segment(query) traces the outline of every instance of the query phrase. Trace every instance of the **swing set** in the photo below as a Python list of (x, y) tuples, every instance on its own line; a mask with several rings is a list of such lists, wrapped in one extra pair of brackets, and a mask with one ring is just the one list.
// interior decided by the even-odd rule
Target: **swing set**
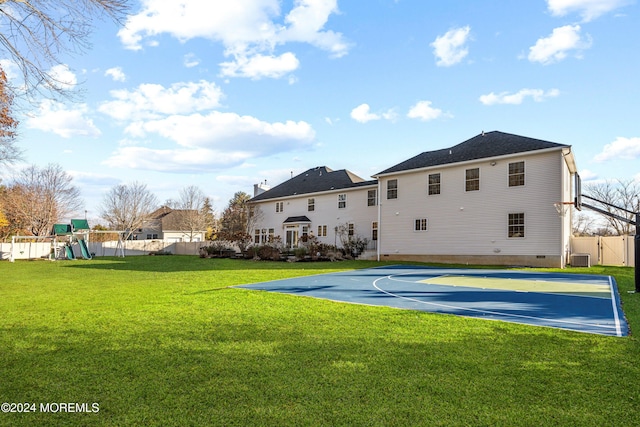
[[(90, 230), (87, 219), (72, 219), (69, 224), (54, 224), (49, 236), (12, 236), (10, 256), (10, 262), (14, 262), (17, 259), (47, 259), (51, 261), (67, 259), (71, 260), (80, 259), (92, 259), (93, 255), (89, 250), (88, 244), (90, 233), (96, 233), (101, 231)], [(108, 231), (107, 233), (117, 233), (119, 237), (115, 255), (118, 256), (118, 250), (120, 250), (121, 256), (124, 257), (124, 252), (122, 238), (123, 232), (115, 231)], [(49, 243), (48, 248), (45, 243)]]

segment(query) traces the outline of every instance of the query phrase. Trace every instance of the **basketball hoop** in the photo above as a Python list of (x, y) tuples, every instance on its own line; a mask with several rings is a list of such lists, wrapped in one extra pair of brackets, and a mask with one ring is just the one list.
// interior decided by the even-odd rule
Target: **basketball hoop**
[(556, 202), (555, 201), (554, 206), (557, 212), (560, 217), (564, 217), (574, 203), (572, 202)]

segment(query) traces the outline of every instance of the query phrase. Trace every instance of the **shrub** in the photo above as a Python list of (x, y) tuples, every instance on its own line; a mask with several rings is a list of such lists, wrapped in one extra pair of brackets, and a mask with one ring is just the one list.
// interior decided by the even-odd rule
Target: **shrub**
[(255, 254), (259, 259), (264, 260), (281, 260), (281, 253), (279, 249), (273, 246), (269, 245), (263, 245), (255, 248)]
[(224, 257), (230, 257), (235, 254), (235, 250), (227, 246), (221, 242), (214, 242), (209, 245), (201, 247), (199, 250), (199, 255), (201, 258)]
[(148, 254), (152, 256), (161, 255), (173, 255), (170, 251), (160, 250), (156, 251), (153, 251)]

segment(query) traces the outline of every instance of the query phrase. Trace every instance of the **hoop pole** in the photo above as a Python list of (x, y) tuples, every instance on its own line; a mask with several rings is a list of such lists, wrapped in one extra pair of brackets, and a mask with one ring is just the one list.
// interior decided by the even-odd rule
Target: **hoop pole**
[(585, 195), (581, 196), (626, 212), (635, 214), (635, 222), (622, 216), (612, 213), (591, 205), (582, 203), (582, 206), (595, 211), (606, 216), (612, 217), (619, 220), (635, 226), (634, 249), (634, 258), (635, 292), (640, 294), (640, 212), (632, 212), (628, 210), (593, 198)]
[(633, 239), (635, 255), (634, 260), (635, 264), (636, 280), (636, 293), (640, 293), (640, 212), (636, 212), (636, 235)]

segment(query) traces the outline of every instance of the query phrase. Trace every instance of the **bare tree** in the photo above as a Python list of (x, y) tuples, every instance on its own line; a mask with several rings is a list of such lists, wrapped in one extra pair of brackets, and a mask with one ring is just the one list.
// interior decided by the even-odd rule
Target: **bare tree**
[[(616, 180), (587, 186), (586, 190), (586, 194), (608, 204), (604, 204), (593, 201), (596, 206), (606, 211), (633, 221), (635, 217), (627, 212), (608, 205), (613, 205), (631, 211), (636, 212), (640, 212), (640, 183), (633, 180)], [(610, 229), (612, 229), (614, 235), (623, 235), (632, 234), (633, 226), (628, 223), (607, 215), (601, 215)], [(593, 202), (590, 200), (584, 200), (587, 202)]]
[(82, 210), (83, 202), (80, 196), (80, 191), (72, 183), (72, 177), (65, 172), (60, 165), (51, 164), (42, 169), (34, 165), (21, 171), (7, 190), (4, 204), (11, 222), (24, 231), (35, 236), (45, 236), (49, 234), (54, 224), (63, 219), (69, 219), (69, 215)]
[(193, 241), (195, 233), (206, 232), (207, 228), (207, 219), (204, 210), (205, 201), (206, 197), (203, 191), (197, 186), (189, 186), (180, 190), (178, 202), (174, 203), (176, 209), (173, 213), (176, 217), (176, 219), (179, 229), (187, 232), (189, 241)]
[(580, 212), (576, 211), (574, 216), (572, 217), (573, 221), (572, 228), (572, 234), (575, 236), (590, 236), (596, 234), (596, 222), (594, 216), (590, 215), (585, 212)]
[(122, 17), (128, 8), (126, 0), (0, 0), (0, 24), (2, 28), (0, 35), (0, 53), (18, 67), (23, 77), (23, 89), (27, 95), (37, 92), (60, 94), (64, 92), (68, 82), (60, 81), (52, 67), (61, 64), (60, 55), (80, 53), (90, 47), (89, 37), (94, 19), (108, 17), (117, 21)]
[(249, 205), (248, 208), (247, 224), (246, 229), (246, 233), (251, 234), (254, 229), (255, 229), (256, 225), (262, 221), (264, 217), (264, 213), (260, 207), (255, 205)]
[(146, 185), (138, 182), (134, 182), (127, 185), (118, 185), (114, 187), (104, 196), (101, 207), (101, 216), (109, 225), (111, 229), (125, 232), (124, 239), (129, 239), (132, 234), (142, 227), (145, 222), (150, 219), (150, 214), (155, 210), (158, 203), (156, 196), (148, 190)]

